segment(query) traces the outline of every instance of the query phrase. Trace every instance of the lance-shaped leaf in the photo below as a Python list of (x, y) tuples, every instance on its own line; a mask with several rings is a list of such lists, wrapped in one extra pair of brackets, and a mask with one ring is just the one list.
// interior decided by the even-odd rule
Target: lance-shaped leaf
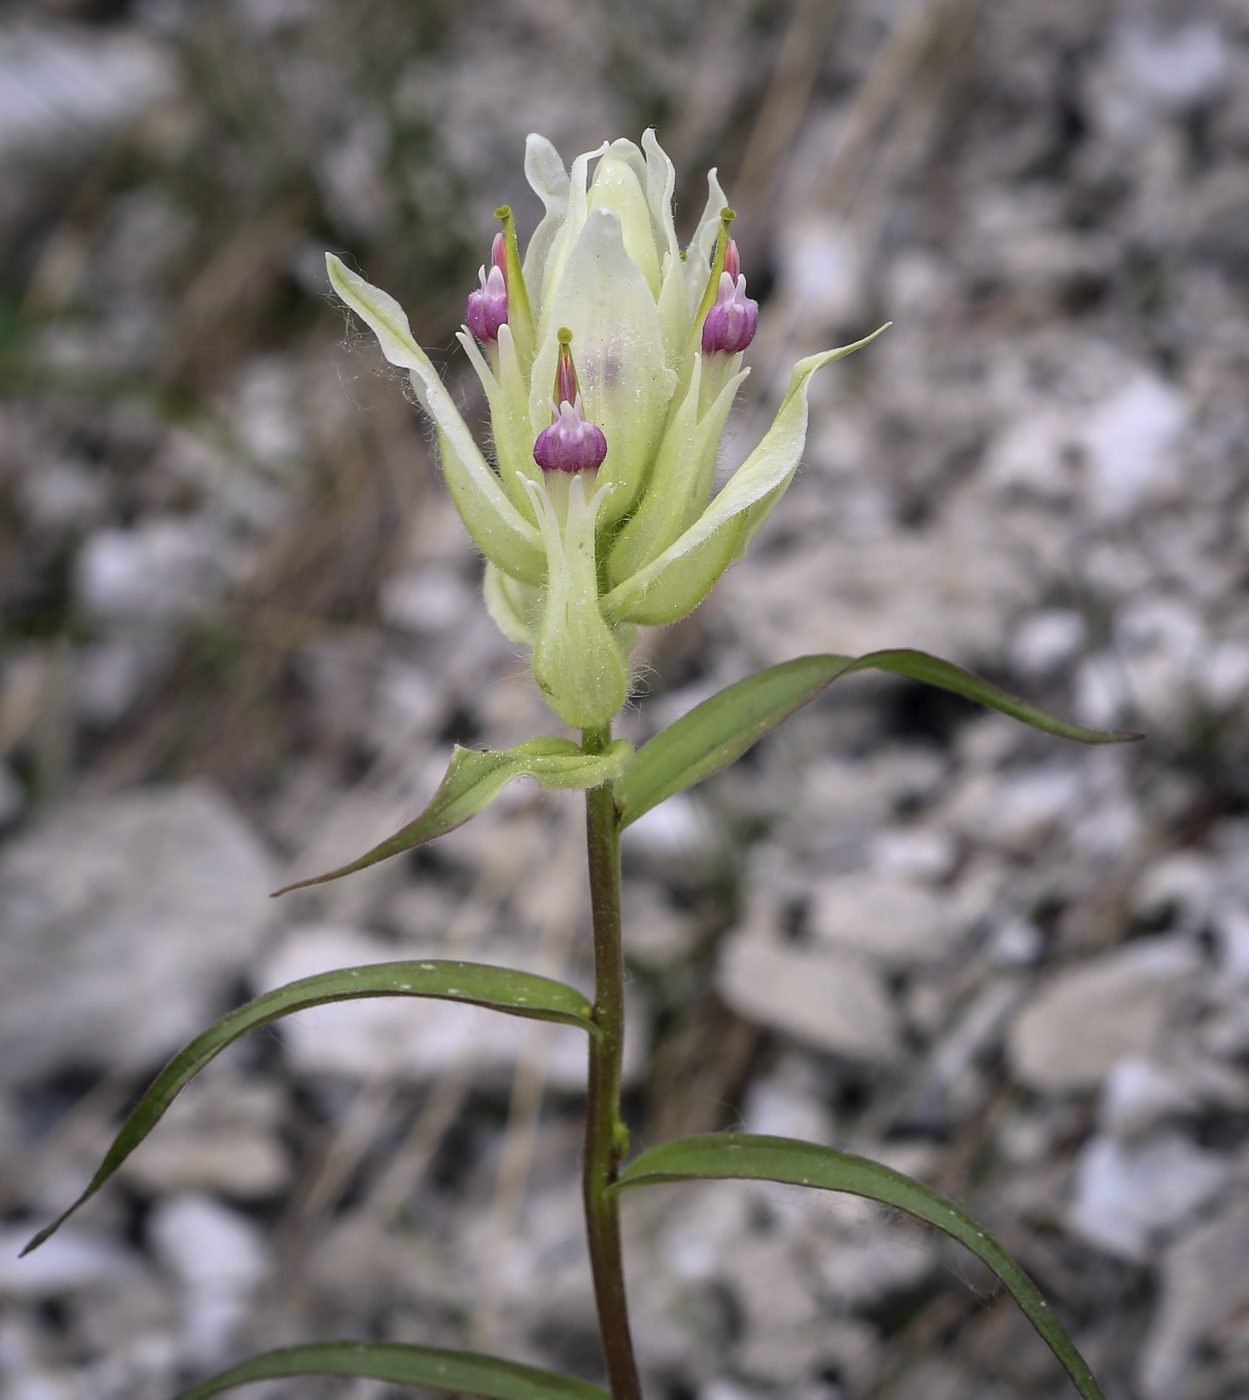
[(714, 585), (734, 555), (745, 529), (762, 523), (750, 509), (769, 498), (774, 505), (795, 473), (805, 441), (808, 412), (807, 394), (814, 372), (866, 345), (886, 328), (853, 344), (808, 357), (795, 365), (789, 388), (774, 421), (760, 443), (698, 519), (652, 562), (615, 587), (603, 598), (604, 611), (611, 620), (659, 626), (681, 618), (698, 605)]
[(463, 824), (485, 808), (509, 782), (522, 776), (534, 776), (546, 790), (585, 789), (615, 780), (625, 769), (633, 752), (632, 744), (624, 740), (615, 741), (599, 754), (586, 754), (570, 739), (551, 737), (534, 739), (508, 751), (484, 752), (455, 747), (448, 772), (427, 808), (397, 833), (348, 864), (324, 874), (294, 883), (275, 892), (275, 897), (290, 891), (335, 880), (427, 842)]
[(174, 1057), (141, 1098), (83, 1194), (56, 1220), (33, 1238), (23, 1253), (38, 1247), (104, 1185), (159, 1121), (179, 1092), (223, 1050), (249, 1032), (299, 1011), (331, 1003), (381, 997), (420, 997), (466, 1003), (526, 1018), (576, 1025), (597, 1036), (589, 1001), (574, 988), (542, 976), (484, 964), (433, 960), (389, 963), (337, 970), (305, 978), (260, 996), (229, 1013)]
[(955, 1204), (923, 1184), (879, 1163), (831, 1148), (782, 1137), (731, 1134), (700, 1136), (661, 1145), (643, 1153), (623, 1170), (614, 1191), (647, 1184), (702, 1179), (739, 1179), (764, 1180), (847, 1193), (892, 1206), (943, 1231), (971, 1251), (997, 1275), (1070, 1375), (1084, 1400), (1105, 1400), (1091, 1372), (1031, 1279), (1009, 1253)]
[(336, 256), (327, 253), (327, 266), (331, 282), (338, 295), (372, 329), (388, 362), (411, 371), (419, 399), (438, 427), (444, 470), (448, 486), (468, 530), (485, 555), (518, 579), (540, 584), (545, 574), (545, 560), (536, 528), (516, 508), (482, 454), (428, 357), (412, 337), (407, 317), (395, 299), (350, 271)]
[(898, 649), (870, 653), (858, 659), (831, 654), (802, 657), (767, 668), (717, 693), (666, 728), (641, 749), (616, 787), (621, 827), (628, 825), (660, 802), (730, 765), (758, 740), (841, 677), (872, 668), (921, 681), (952, 692), (1056, 736), (1090, 744), (1129, 742), (1141, 738), (1137, 733), (1095, 731), (1052, 717), (965, 669), (918, 650)]
[(374, 1379), (392, 1384), (427, 1388), (495, 1400), (611, 1400), (603, 1390), (588, 1382), (486, 1355), (394, 1343), (338, 1342), (289, 1347), (257, 1356), (182, 1393), (176, 1400), (206, 1400), (228, 1389), (258, 1381), (305, 1375), (334, 1375)]

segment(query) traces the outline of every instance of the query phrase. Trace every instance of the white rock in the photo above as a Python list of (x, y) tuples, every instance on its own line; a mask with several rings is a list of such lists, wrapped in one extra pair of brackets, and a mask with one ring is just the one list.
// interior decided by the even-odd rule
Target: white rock
[(379, 608), (383, 617), (390, 625), (419, 634), (445, 633), (461, 624), (480, 603), (474, 592), (458, 571), (444, 565), (429, 565), (395, 573), (383, 584), (379, 598)]
[(1153, 862), (1143, 874), (1133, 897), (1133, 911), (1147, 918), (1171, 914), (1186, 929), (1196, 929), (1208, 916), (1216, 887), (1217, 863), (1208, 853), (1186, 849), (1168, 854)]
[(106, 503), (107, 495), (104, 474), (87, 463), (69, 457), (37, 466), (27, 474), (21, 485), (22, 504), (26, 514), (35, 525), (50, 529), (80, 528), (95, 523)]
[(809, 1058), (789, 1055), (772, 1072), (751, 1082), (743, 1106), (743, 1131), (756, 1134), (796, 1138), (812, 1142), (831, 1145), (834, 1139), (834, 1125), (831, 1111), (820, 1090), (815, 1068)]
[(1106, 1078), (1099, 1113), (1099, 1123), (1103, 1131), (1115, 1137), (1131, 1140), (1154, 1128), (1162, 1118), (1194, 1107), (1194, 1096), (1176, 1076), (1145, 1059), (1128, 1058), (1118, 1062)]
[(1206, 650), (1205, 625), (1195, 609), (1184, 600), (1160, 593), (1132, 599), (1121, 613), (1114, 626), (1117, 649), (1134, 702), (1144, 715), (1155, 723), (1182, 718), (1188, 697), (1195, 691), (1200, 661)]
[(1249, 908), (1233, 906), (1221, 909), (1215, 914), (1214, 925), (1219, 942), (1222, 968), (1228, 977), (1238, 986), (1249, 984)]
[(205, 1195), (191, 1193), (170, 1197), (155, 1204), (147, 1229), (157, 1256), (183, 1287), (183, 1330), (186, 1350), (198, 1365), (208, 1366), (223, 1360), (230, 1352), (234, 1334), (247, 1314), (251, 1298), (269, 1270), (265, 1241), (252, 1221)]
[(1133, 1146), (1098, 1134), (1086, 1143), (1076, 1164), (1074, 1193), (1066, 1219), (1073, 1229), (1098, 1248), (1140, 1264), (1148, 1259), (1152, 1238), (1183, 1220), (1219, 1192), (1228, 1180), (1230, 1169), (1226, 1160), (1175, 1135)]
[(1044, 609), (1025, 618), (1016, 631), (1011, 644), (1011, 655), (1015, 667), (1026, 676), (1045, 676), (1070, 660), (1085, 645), (1087, 630), (1084, 618), (1072, 609)]
[(897, 827), (884, 829), (872, 837), (867, 854), (873, 872), (890, 877), (921, 882), (942, 880), (951, 873), (958, 861), (958, 845), (952, 833), (933, 827)]
[(676, 859), (704, 856), (715, 846), (715, 832), (701, 803), (685, 792), (676, 794), (648, 811), (622, 832), (622, 842), (626, 848), (656, 859)]
[(100, 725), (112, 725), (126, 713), (168, 658), (170, 647), (168, 641), (146, 638), (141, 640), (128, 638), (87, 644), (79, 654), (76, 681), (76, 697), (78, 713), (86, 721)]
[(866, 1307), (890, 1294), (914, 1288), (935, 1266), (937, 1257), (933, 1241), (914, 1228), (877, 1214), (866, 1217), (826, 1247), (820, 1242), (814, 1261), (822, 1293), (843, 1308)]
[(1212, 647), (1202, 660), (1196, 676), (1197, 683), (1206, 701), (1216, 710), (1226, 710), (1241, 702), (1249, 691), (1249, 645), (1237, 640), (1225, 640)]
[(122, 1168), (123, 1179), (149, 1193), (158, 1194), (192, 1191), (210, 1191), (243, 1200), (263, 1199), (275, 1195), (290, 1181), (290, 1164), (274, 1134), (223, 1127), (208, 1131), (170, 1132), (164, 1124), (161, 1131), (150, 1136)]
[(1215, 1214), (1172, 1243), (1163, 1255), (1160, 1287), (1156, 1309), (1143, 1346), (1138, 1375), (1141, 1392), (1148, 1400), (1186, 1400), (1200, 1350), (1218, 1324), (1241, 1313), (1249, 1302), (1249, 1271), (1244, 1266), (1249, 1253), (1249, 1199), (1238, 1192)]
[(174, 68), (168, 53), (131, 31), (118, 33), (86, 26), (10, 24), (0, 30), (0, 154), (96, 144), (174, 88)]
[(947, 809), (950, 821), (976, 840), (1014, 851), (1032, 850), (1041, 839), (1074, 816), (1084, 802), (1085, 775), (1078, 767), (1049, 763), (1029, 768), (969, 775)]
[(1177, 391), (1157, 377), (1141, 373), (1090, 412), (1080, 434), (1086, 461), (1086, 493), (1095, 512), (1114, 519), (1127, 516), (1162, 490), (1175, 485), (1175, 451), (1190, 417), (1187, 403)]
[(193, 616), (212, 603), (227, 579), (228, 570), (224, 544), (217, 531), (203, 520), (177, 517), (151, 518), (131, 528), (98, 530), (84, 542), (75, 566), (75, 587), (80, 602), (90, 612), (100, 617), (164, 623)]
[(1121, 659), (1112, 652), (1102, 651), (1086, 657), (1080, 664), (1075, 675), (1073, 711), (1078, 722), (1093, 728), (1110, 729), (1121, 722), (1131, 699)]
[(1161, 938), (1140, 941), (1057, 973), (1015, 1019), (1008, 1035), (1008, 1051), (1016, 1076), (1025, 1084), (1044, 1093), (1091, 1088), (1101, 1082), (1117, 1061), (1129, 1056), (1148, 1056), (1160, 1032), (1174, 988), (1194, 971), (1199, 961), (1193, 948), (1181, 939)]
[(840, 220), (817, 216), (786, 224), (780, 231), (777, 254), (781, 273), (781, 293), (799, 311), (805, 324), (833, 325), (855, 316), (862, 302), (864, 282), (861, 271), (862, 255), (852, 229)]
[(1112, 60), (1131, 89), (1151, 105), (1165, 111), (1182, 111), (1215, 97), (1225, 84), (1229, 69), (1229, 51), (1222, 32), (1210, 21), (1197, 21), (1167, 33), (1161, 33), (1137, 24), (1124, 26), (1117, 36), (1112, 51)]
[(99, 1064), (121, 1073), (150, 1068), (192, 1038), (223, 1010), (222, 997), (252, 955), (272, 913), (273, 868), (259, 840), (214, 788), (197, 782), (180, 787), (147, 789), (104, 800), (80, 801), (59, 811), (10, 845), (0, 862), (0, 1075), (14, 1082), (69, 1064)]
[(949, 954), (959, 933), (945, 900), (930, 889), (882, 874), (863, 872), (820, 880), (813, 893), (810, 929), (816, 940), (831, 947), (847, 949), (888, 965), (911, 966), (939, 962)]
[(895, 1063), (900, 1050), (895, 1014), (878, 975), (861, 959), (851, 954), (795, 948), (749, 930), (731, 937), (723, 948), (717, 970), (717, 987), (724, 1000), (742, 1016), (786, 1032), (826, 1050), (877, 1063)]

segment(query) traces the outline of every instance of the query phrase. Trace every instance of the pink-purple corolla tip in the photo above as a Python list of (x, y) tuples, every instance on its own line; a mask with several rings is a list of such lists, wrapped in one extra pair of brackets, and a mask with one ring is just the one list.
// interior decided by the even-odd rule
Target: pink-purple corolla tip
[(490, 273), (487, 275), (484, 265), (479, 271), (480, 289), (469, 294), (466, 311), (466, 321), (471, 331), (483, 342), (497, 342), (499, 328), (508, 322), (506, 263), (506, 243), (503, 233), (495, 235), (492, 248)]
[(606, 457), (608, 444), (600, 427), (582, 417), (580, 394), (574, 402), (564, 401), (560, 403), (555, 422), (539, 434), (533, 449), (534, 460), (545, 470), (575, 473), (597, 469)]
[(705, 318), (702, 335), (702, 350), (705, 355), (720, 352), (735, 354), (746, 349), (755, 336), (758, 323), (758, 303), (745, 295), (746, 280), (740, 271), (740, 258), (734, 241), (730, 240), (726, 249), (724, 268), (720, 278), (716, 300)]

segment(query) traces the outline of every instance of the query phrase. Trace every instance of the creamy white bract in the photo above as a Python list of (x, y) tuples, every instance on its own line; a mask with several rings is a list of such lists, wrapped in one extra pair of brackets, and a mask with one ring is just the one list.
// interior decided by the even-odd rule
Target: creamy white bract
[[(466, 326), (458, 336), (485, 388), (492, 421), (494, 462), (483, 456), (397, 302), (327, 255), (330, 276), (337, 293), (372, 328), (388, 361), (410, 371), (419, 400), (437, 427), (446, 481), (469, 532), (487, 559), (484, 600), (505, 636), (532, 649), (534, 675), (551, 708), (573, 728), (596, 729), (608, 723), (628, 698), (635, 625), (671, 623), (696, 608), (731, 562), (740, 557), (793, 477), (804, 444), (810, 375), (858, 345), (831, 350), (797, 362), (785, 400), (759, 446), (712, 500), (713, 473), (728, 412), (742, 379), (741, 354), (703, 353), (701, 329), (721, 285), (728, 240), (724, 194), (712, 169), (706, 207), (684, 256), (677, 243), (671, 207), (676, 172), (649, 129), (638, 146), (623, 138), (578, 157), (568, 173), (550, 141), (530, 135), (524, 170), (546, 209), (521, 261), (509, 211), (499, 211), (505, 220), (507, 321), (481, 346)], [(597, 472), (544, 472), (534, 460), (535, 439), (551, 425), (561, 328), (570, 333), (584, 417), (603, 431), (608, 451)]]

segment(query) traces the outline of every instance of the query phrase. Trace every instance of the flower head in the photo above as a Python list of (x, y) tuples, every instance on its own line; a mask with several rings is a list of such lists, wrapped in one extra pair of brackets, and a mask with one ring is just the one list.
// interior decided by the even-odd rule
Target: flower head
[(732, 561), (741, 556), (794, 476), (805, 439), (808, 386), (812, 373), (867, 341), (809, 357), (795, 365), (788, 392), (763, 440), (713, 498), (717, 453), (733, 398), (744, 377), (740, 355), (756, 333), (758, 306), (746, 293), (725, 199), (713, 169), (708, 176), (708, 201), (686, 250), (678, 245), (672, 211), (675, 170), (650, 129), (639, 146), (619, 139), (564, 165), (551, 143), (536, 134), (528, 138), (525, 172), (545, 211), (521, 258), (511, 210), (502, 207), (488, 275), (483, 267), (459, 339), (485, 389), (492, 421), (493, 462), (484, 457), (432, 363), (414, 341), (399, 304), (329, 256), (330, 279), (341, 296), (372, 327), (389, 361), (410, 370), (419, 400), (437, 426), (444, 473), (466, 527), (487, 558), (485, 593), (489, 611), (508, 638), (534, 649), (534, 675), (548, 702), (569, 725), (585, 729), (606, 725), (628, 696), (635, 625), (674, 622), (699, 604)]

